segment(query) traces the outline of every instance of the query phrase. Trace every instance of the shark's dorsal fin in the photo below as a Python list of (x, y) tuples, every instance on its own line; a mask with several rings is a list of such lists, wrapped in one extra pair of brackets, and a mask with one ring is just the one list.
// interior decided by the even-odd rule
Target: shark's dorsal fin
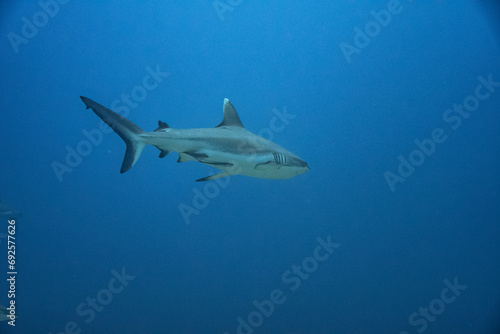
[(216, 127), (228, 126), (232, 126), (244, 128), (243, 124), (242, 123), (236, 110), (231, 102), (226, 98), (224, 100), (224, 105), (223, 109), (224, 113), (224, 116), (223, 121)]
[(170, 126), (166, 123), (159, 120), (158, 123), (159, 127), (153, 132), (156, 132), (163, 129), (170, 128)]

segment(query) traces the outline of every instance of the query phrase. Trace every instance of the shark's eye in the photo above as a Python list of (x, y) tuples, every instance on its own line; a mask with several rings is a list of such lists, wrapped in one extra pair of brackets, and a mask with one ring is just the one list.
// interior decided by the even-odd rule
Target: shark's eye
[(273, 153), (274, 159), (276, 163), (281, 164), (283, 165), (287, 163), (287, 160), (285, 155), (278, 153)]

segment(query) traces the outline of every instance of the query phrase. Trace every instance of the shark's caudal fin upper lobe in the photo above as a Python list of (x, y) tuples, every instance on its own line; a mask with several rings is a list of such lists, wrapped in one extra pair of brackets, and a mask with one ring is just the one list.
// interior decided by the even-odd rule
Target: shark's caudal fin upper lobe
[(126, 144), (126, 151), (120, 172), (123, 173), (129, 170), (136, 162), (139, 158), (143, 150), (146, 145), (139, 135), (145, 132), (138, 126), (120, 115), (88, 98), (81, 96), (82, 101), (85, 103), (87, 109), (91, 109), (123, 139)]

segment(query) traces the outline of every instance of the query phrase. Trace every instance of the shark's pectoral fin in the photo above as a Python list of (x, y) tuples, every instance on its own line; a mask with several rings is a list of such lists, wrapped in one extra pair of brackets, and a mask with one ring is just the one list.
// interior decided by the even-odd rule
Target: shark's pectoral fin
[(204, 160), (205, 161), (200, 161), (202, 162), (206, 164), (208, 164), (217, 167), (231, 167), (235, 164), (224, 162), (216, 162)]
[(208, 155), (204, 153), (190, 152), (181, 152), (183, 153), (179, 153), (179, 158), (177, 162), (196, 161), (202, 162), (202, 160), (208, 157)]
[(229, 176), (230, 174), (227, 172), (222, 172), (220, 173), (206, 177), (196, 180), (198, 182), (210, 181), (213, 180)]

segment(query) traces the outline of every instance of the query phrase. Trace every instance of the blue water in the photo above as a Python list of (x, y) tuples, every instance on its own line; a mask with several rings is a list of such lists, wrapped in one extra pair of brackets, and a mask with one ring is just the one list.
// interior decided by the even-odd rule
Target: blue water
[[(0, 199), (24, 214), (16, 222), (16, 265), (15, 298), (7, 297), (7, 217), (0, 226), (1, 257), (0, 306), (15, 301), (15, 327), (1, 321), (0, 333), (496, 333), (500, 332), (500, 113), (500, 31), (498, 6), (478, 1), (274, 1), (257, 3), (249, 0), (193, 1), (66, 1), (42, 0), (0, 4), (1, 56)], [(221, 122), (223, 98), (230, 98), (247, 130), (265, 135), (307, 161), (312, 170), (288, 180), (269, 180), (238, 176), (205, 183), (194, 182), (216, 170), (209, 166), (192, 162), (177, 164), (177, 153), (158, 160), (158, 149), (148, 146), (135, 166), (124, 175), (119, 172), (125, 149), (122, 139), (101, 126), (100, 119), (80, 101), (81, 94), (121, 113), (148, 132), (157, 128), (158, 119), (178, 128), (214, 127)]]

